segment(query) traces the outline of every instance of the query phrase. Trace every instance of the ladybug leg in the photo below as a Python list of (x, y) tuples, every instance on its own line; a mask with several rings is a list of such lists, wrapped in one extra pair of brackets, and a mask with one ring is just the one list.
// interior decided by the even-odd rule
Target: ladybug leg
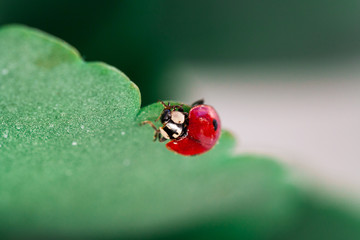
[(155, 130), (158, 130), (154, 124), (150, 121), (143, 121), (141, 124), (143, 125), (148, 124)]
[(170, 102), (167, 102), (167, 104), (164, 102), (160, 100), (157, 102), (159, 102), (163, 105), (164, 109), (174, 110), (177, 106), (175, 105), (176, 106), (171, 106)]
[[(168, 105), (165, 104), (163, 101), (159, 100), (158, 102), (160, 102), (163, 105), (164, 108), (168, 108)], [(168, 103), (168, 104), (170, 104)]]
[(167, 139), (162, 136), (160, 137), (159, 135), (159, 142), (163, 142), (167, 140), (169, 139)]
[(153, 140), (155, 143), (158, 138), (159, 138), (159, 140), (161, 143), (160, 138), (160, 134), (159, 130), (156, 130), (154, 134)]
[(144, 121), (141, 123), (142, 125), (149, 124), (155, 131), (155, 132), (154, 136), (153, 141), (156, 141), (158, 137), (160, 142), (160, 138), (159, 136), (160, 132), (156, 127), (151, 121)]
[(159, 116), (155, 121), (155, 122), (159, 121), (162, 115), (161, 113)]
[(168, 109), (175, 110), (177, 108), (178, 110), (183, 112), (184, 110), (183, 111), (183, 106), (184, 104), (179, 105), (175, 105), (171, 106), (170, 102), (167, 102), (167, 104), (164, 102), (160, 100), (157, 102), (159, 102), (163, 105), (164, 109)]
[[(171, 106), (170, 102), (167, 102), (167, 104), (164, 102), (160, 100), (157, 102), (160, 102), (163, 106), (165, 111), (165, 109), (173, 110), (177, 110), (176, 109), (181, 112), (184, 112), (183, 107), (184, 104), (179, 105), (175, 105)], [(159, 117), (155, 122), (159, 120), (161, 118)]]
[(167, 109), (176, 110), (177, 109), (179, 111), (183, 112), (183, 105), (185, 104), (180, 104), (182, 105), (176, 105), (170, 106), (170, 104), (167, 108)]

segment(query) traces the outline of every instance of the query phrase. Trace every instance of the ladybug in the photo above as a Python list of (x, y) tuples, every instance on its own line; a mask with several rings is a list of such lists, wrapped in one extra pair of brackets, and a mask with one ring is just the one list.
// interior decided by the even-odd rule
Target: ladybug
[(145, 121), (141, 124), (149, 124), (155, 130), (154, 141), (159, 140), (159, 142), (170, 140), (165, 146), (170, 150), (185, 156), (194, 156), (209, 151), (217, 142), (221, 132), (221, 123), (218, 115), (214, 108), (208, 105), (205, 105), (203, 100), (196, 101), (198, 102), (193, 103), (189, 112), (185, 112), (182, 105), (177, 105), (171, 106), (170, 103), (166, 104), (164, 102), (160, 101), (164, 108), (161, 114), (155, 121), (161, 120), (162, 126), (158, 128), (150, 121)]

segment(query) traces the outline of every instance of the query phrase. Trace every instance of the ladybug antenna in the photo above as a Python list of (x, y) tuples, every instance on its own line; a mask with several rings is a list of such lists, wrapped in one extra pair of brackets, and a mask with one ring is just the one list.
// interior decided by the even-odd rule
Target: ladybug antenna
[(160, 102), (163, 106), (164, 108), (168, 109), (170, 105), (169, 106), (169, 101), (167, 106), (163, 101), (159, 100), (158, 102)]
[(172, 107), (170, 102), (167, 102), (167, 104), (164, 102), (160, 100), (157, 102), (159, 102), (163, 105), (164, 109), (165, 111), (165, 109), (174, 110), (177, 108), (182, 111), (183, 111), (183, 105), (185, 104), (177, 105), (173, 105)]

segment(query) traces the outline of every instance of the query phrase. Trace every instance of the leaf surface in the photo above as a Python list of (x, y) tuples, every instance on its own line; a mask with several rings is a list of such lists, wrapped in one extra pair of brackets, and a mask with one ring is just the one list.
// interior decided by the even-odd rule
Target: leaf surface
[(235, 141), (229, 132), (224, 131), (218, 144), (209, 153), (194, 157), (184, 157), (168, 151), (162, 143), (152, 141), (153, 129), (138, 124), (143, 120), (156, 120), (163, 107), (158, 103), (140, 109), (140, 93), (137, 87), (120, 71), (103, 63), (85, 63), (75, 49), (62, 41), (37, 30), (15, 25), (1, 28), (0, 34), (0, 233), (4, 236), (79, 236), (128, 238), (133, 237), (180, 236), (184, 233), (196, 235), (191, 229), (204, 229), (213, 236), (243, 237), (258, 238), (275, 235), (282, 227), (290, 225), (296, 220), (299, 207), (298, 193), (289, 182), (287, 172), (275, 162), (268, 158), (247, 155), (235, 156), (232, 152)]

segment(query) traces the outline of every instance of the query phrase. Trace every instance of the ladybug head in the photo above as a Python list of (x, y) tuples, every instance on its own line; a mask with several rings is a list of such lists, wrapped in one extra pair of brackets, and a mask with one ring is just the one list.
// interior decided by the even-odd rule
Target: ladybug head
[(187, 113), (184, 112), (182, 105), (178, 105), (170, 106), (170, 103), (166, 104), (163, 102), (161, 102), (164, 107), (164, 108), (159, 118), (160, 118), (161, 123), (166, 123), (170, 121), (176, 124), (184, 124), (186, 120), (187, 116)]
[(184, 124), (186, 120), (187, 115), (183, 111), (177, 110), (164, 109), (162, 113), (161, 114), (160, 119), (162, 124), (166, 123), (171, 121), (172, 123), (179, 124)]
[(163, 123), (168, 122), (171, 118), (171, 111), (172, 110), (168, 109), (165, 108), (162, 112), (160, 117), (161, 123)]

